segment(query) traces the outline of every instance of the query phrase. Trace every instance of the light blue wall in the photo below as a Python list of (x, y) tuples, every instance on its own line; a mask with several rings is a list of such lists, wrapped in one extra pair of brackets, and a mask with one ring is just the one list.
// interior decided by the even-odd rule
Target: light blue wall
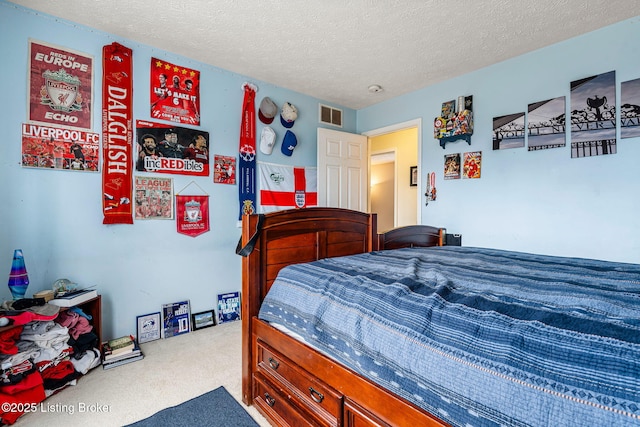
[[(101, 174), (28, 169), (20, 167), (21, 125), (27, 118), (28, 39), (32, 38), (94, 56), (94, 132), (101, 131), (102, 68), (100, 58), (102, 47), (116, 41), (132, 49), (134, 60), (134, 119), (149, 120), (149, 69), (151, 56), (201, 71), (201, 92), (202, 130), (210, 132), (210, 154), (237, 155), (243, 92), (240, 86), (247, 80), (259, 85), (256, 108), (263, 96), (270, 96), (278, 105), (290, 100), (299, 110), (299, 117), (292, 129), (300, 142), (292, 157), (283, 156), (277, 147), (271, 156), (259, 154), (257, 160), (302, 166), (315, 166), (319, 100), (156, 49), (0, 1), (0, 50), (3, 105), (0, 123), (3, 137), (0, 146), (0, 222), (0, 277), (8, 278), (14, 248), (23, 249), (31, 283), (27, 295), (50, 286), (56, 279), (65, 277), (84, 285), (96, 285), (103, 298), (103, 317), (104, 339), (135, 332), (135, 316), (158, 311), (163, 304), (189, 298), (194, 312), (215, 308), (216, 293), (241, 289), (241, 259), (234, 251), (239, 236), (237, 186), (214, 184), (212, 177), (194, 177), (171, 175), (176, 193), (193, 181), (210, 195), (210, 213), (211, 231), (196, 238), (177, 235), (175, 221), (136, 221), (134, 225), (102, 225)], [(355, 132), (356, 111), (322, 102), (344, 110), (345, 131)], [(278, 121), (272, 125), (281, 142), (284, 132)], [(0, 299), (9, 299), (10, 295), (6, 286), (0, 286)], [(258, 120), (257, 133), (263, 126)]]
[[(422, 148), (421, 169), (423, 183), (426, 171), (435, 171), (437, 176), (437, 200), (425, 206), (425, 197), (421, 198), (421, 223), (447, 227), (449, 231), (463, 234), (463, 244), (569, 256), (597, 258), (640, 263), (640, 227), (637, 222), (640, 205), (640, 179), (638, 173), (640, 154), (640, 138), (618, 139), (617, 154), (589, 158), (571, 159), (569, 137), (565, 148), (529, 152), (524, 148), (492, 151), (492, 118), (525, 111), (530, 103), (565, 95), (569, 111), (571, 81), (611, 71), (616, 71), (616, 107), (620, 106), (620, 82), (640, 78), (640, 16), (618, 24), (494, 65), (358, 111), (358, 133), (420, 118), (422, 122)], [(461, 95), (473, 95), (475, 127), (470, 147), (463, 141), (447, 144), (444, 151), (433, 137), (433, 119), (439, 115), (442, 102), (454, 99)], [(483, 151), (481, 179), (443, 180), (443, 160), (446, 153), (463, 153), (470, 151)]]
[[(0, 51), (4, 105), (0, 119), (4, 143), (0, 145), (0, 222), (0, 276), (8, 277), (13, 249), (23, 248), (31, 281), (30, 293), (50, 286), (56, 278), (66, 277), (84, 284), (95, 284), (103, 297), (103, 325), (105, 338), (135, 332), (135, 316), (159, 310), (161, 304), (190, 298), (193, 312), (214, 308), (216, 293), (240, 289), (240, 258), (233, 253), (239, 236), (237, 221), (237, 187), (212, 183), (212, 177), (195, 178), (172, 175), (176, 192), (194, 181), (211, 196), (211, 231), (195, 239), (177, 234), (174, 221), (138, 221), (133, 225), (102, 226), (100, 174), (25, 169), (20, 166), (20, 125), (26, 121), (28, 42), (29, 37), (93, 55), (95, 68), (94, 131), (100, 132), (101, 46), (117, 41), (134, 50), (134, 118), (148, 120), (149, 61), (152, 56), (201, 71), (202, 129), (210, 132), (211, 154), (235, 155), (239, 136), (242, 83), (249, 80), (261, 87), (256, 99), (269, 95), (279, 104), (289, 100), (301, 110), (294, 128), (300, 144), (290, 159), (275, 150), (273, 156), (260, 156), (259, 161), (306, 166), (316, 165), (316, 132), (319, 100), (127, 40), (15, 6), (0, 0)], [(619, 102), (619, 83), (640, 77), (639, 18), (627, 21), (356, 112), (344, 108), (345, 131), (360, 133), (416, 119), (423, 119), (421, 172), (437, 171), (438, 200), (422, 208), (421, 222), (448, 227), (449, 231), (462, 233), (464, 245), (486, 246), (546, 253), (640, 262), (640, 233), (636, 217), (639, 209), (637, 163), (640, 153), (639, 138), (618, 140), (618, 154), (584, 159), (570, 159), (569, 147), (538, 152), (521, 149), (491, 151), (492, 117), (525, 110), (528, 103), (564, 95), (569, 101), (569, 82), (615, 69)], [(431, 125), (443, 101), (469, 94), (474, 96), (475, 131), (470, 147), (461, 141), (447, 145), (444, 151), (431, 136)], [(482, 179), (476, 180), (442, 180), (444, 153), (483, 151)], [(0, 299), (11, 297), (6, 287), (0, 285)], [(282, 126), (274, 126), (282, 139)]]

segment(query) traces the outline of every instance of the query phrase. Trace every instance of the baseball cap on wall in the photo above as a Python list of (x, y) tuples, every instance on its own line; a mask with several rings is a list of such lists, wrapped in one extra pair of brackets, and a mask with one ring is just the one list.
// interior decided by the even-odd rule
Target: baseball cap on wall
[(293, 127), (295, 121), (298, 115), (298, 111), (296, 107), (287, 101), (283, 106), (281, 111), (280, 118), (281, 123), (285, 128), (289, 128)]
[(276, 135), (274, 130), (271, 127), (267, 126), (262, 129), (260, 141), (260, 149), (262, 153), (269, 155), (272, 153), (272, 150), (276, 140)]
[(268, 97), (264, 97), (261, 102), (258, 113), (260, 121), (261, 121), (265, 124), (271, 124), (278, 111), (276, 104)]
[(291, 156), (294, 150), (298, 143), (297, 138), (293, 132), (289, 130), (287, 130), (283, 139), (281, 150), (282, 153), (287, 156)]

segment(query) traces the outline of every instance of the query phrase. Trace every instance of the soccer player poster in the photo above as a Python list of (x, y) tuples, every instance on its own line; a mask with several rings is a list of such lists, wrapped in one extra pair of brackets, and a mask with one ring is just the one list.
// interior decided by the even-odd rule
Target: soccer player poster
[(209, 158), (209, 133), (204, 131), (181, 127), (170, 124), (137, 120), (136, 125), (137, 154), (135, 165), (136, 171), (199, 176), (208, 176), (210, 171)]
[(200, 72), (186, 67), (180, 66), (155, 58), (151, 58), (151, 69), (150, 82), (151, 86), (150, 97), (150, 103), (151, 117), (182, 124), (200, 126)]

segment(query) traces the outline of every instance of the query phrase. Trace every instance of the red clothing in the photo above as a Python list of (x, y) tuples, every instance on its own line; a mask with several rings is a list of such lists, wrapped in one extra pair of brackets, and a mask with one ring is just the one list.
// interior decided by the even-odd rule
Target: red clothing
[(10, 329), (4, 331), (0, 333), (0, 354), (7, 354), (12, 355), (18, 353), (18, 348), (15, 344), (23, 330), (23, 326), (17, 326)]
[(208, 156), (207, 151), (197, 148), (193, 147), (189, 147), (185, 149), (185, 150), (183, 155), (185, 159), (191, 159), (195, 160), (200, 163), (207, 164), (208, 162)]
[(16, 410), (19, 408), (23, 408), (27, 405), (36, 405), (45, 400), (46, 396), (41, 375), (35, 371), (19, 383), (13, 386), (11, 394), (5, 393), (4, 388), (0, 392), (0, 400), (9, 411), (4, 412), (0, 411), (0, 424), (13, 424), (25, 412)]

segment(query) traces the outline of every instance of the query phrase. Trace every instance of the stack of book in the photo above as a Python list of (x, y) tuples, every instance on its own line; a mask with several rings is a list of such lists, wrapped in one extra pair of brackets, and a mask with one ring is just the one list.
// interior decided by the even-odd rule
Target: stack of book
[(103, 369), (108, 369), (140, 360), (144, 358), (144, 356), (140, 349), (136, 340), (131, 335), (110, 340), (102, 344), (103, 359), (102, 361)]
[(97, 297), (97, 291), (89, 289), (81, 289), (83, 290), (78, 290), (64, 293), (64, 294), (57, 295), (52, 299), (47, 302), (50, 304), (56, 305), (60, 307), (71, 307), (76, 306)]

